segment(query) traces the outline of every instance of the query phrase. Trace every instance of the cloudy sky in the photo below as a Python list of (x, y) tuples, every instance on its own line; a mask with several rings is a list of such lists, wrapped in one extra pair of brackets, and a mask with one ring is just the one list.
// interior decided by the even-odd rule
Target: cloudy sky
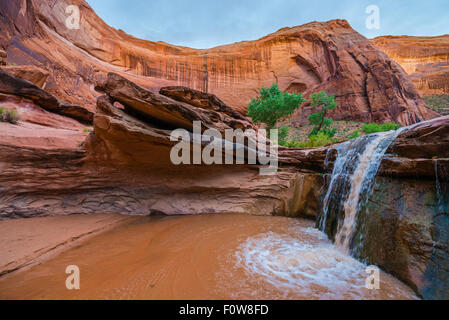
[[(449, 0), (282, 0), (87, 0), (100, 17), (112, 26), (140, 38), (155, 41), (160, 41), (197, 48), (208, 48), (219, 45), (245, 40), (254, 40), (287, 26), (296, 26), (312, 21), (325, 21), (338, 18), (346, 19), (357, 31), (370, 38), (381, 35), (404, 35), (427, 36), (445, 34), (449, 33)], [(367, 28), (366, 21), (370, 14), (365, 12), (369, 5), (376, 5), (379, 9), (379, 29)]]

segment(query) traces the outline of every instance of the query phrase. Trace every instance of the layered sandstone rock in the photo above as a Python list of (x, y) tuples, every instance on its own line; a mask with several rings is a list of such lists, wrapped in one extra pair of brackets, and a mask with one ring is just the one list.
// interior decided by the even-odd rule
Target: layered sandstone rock
[(394, 179), (383, 177), (377, 177), (373, 193), (365, 207), (358, 217), (360, 223), (355, 237), (364, 240), (355, 252), (357, 257), (369, 263), (374, 264), (408, 284), (422, 297), (426, 299), (449, 299), (449, 213), (448, 209), (449, 191), (449, 176), (441, 174), (448, 171), (440, 171), (440, 180), (426, 180), (413, 178), (405, 179)]
[[(215, 95), (202, 93), (183, 87), (167, 87), (160, 90), (161, 94), (154, 93), (135, 84), (117, 74), (110, 73), (104, 82), (96, 86), (97, 90), (107, 94), (98, 98), (94, 126), (94, 133), (86, 145), (92, 158), (107, 156), (112, 162), (104, 163), (105, 165), (118, 164), (111, 159), (118, 159), (125, 155), (128, 160), (121, 163), (146, 163), (170, 168), (170, 150), (179, 141), (172, 141), (170, 137), (172, 130), (180, 128), (187, 129), (192, 136), (193, 121), (200, 121), (203, 134), (208, 129), (215, 129), (222, 134), (222, 139), (226, 139), (225, 130), (254, 130), (254, 125), (240, 114), (230, 108), (218, 99)], [(277, 159), (282, 165), (299, 167), (309, 170), (323, 171), (327, 148), (319, 148), (312, 150), (291, 149), (279, 147)], [(233, 139), (231, 148), (222, 143), (224, 149), (228, 148), (233, 154), (238, 149), (237, 141)], [(165, 154), (154, 155), (156, 149), (161, 149)], [(148, 143), (147, 147), (133, 147), (144, 142)], [(248, 140), (244, 140), (246, 153), (249, 149)], [(153, 156), (144, 156), (141, 152), (151, 152)], [(201, 95), (201, 99), (192, 99), (196, 95)], [(201, 141), (200, 144), (206, 145), (209, 141)], [(128, 135), (118, 132), (134, 132)], [(132, 142), (134, 137), (138, 137), (138, 141)], [(212, 109), (211, 105), (220, 105)], [(115, 103), (119, 103), (121, 107), (117, 107)], [(141, 133), (146, 139), (140, 138)], [(176, 97), (176, 101), (169, 96)], [(102, 151), (96, 151), (100, 147)]]
[[(375, 262), (410, 285), (423, 297), (429, 299), (449, 299), (449, 293), (449, 218), (449, 117), (442, 117), (415, 125), (401, 134), (390, 147), (387, 155), (382, 162), (380, 172), (382, 176), (376, 179), (376, 187), (366, 209), (366, 218), (365, 239), (376, 245), (366, 245), (360, 256)], [(378, 251), (380, 245), (383, 249)]]
[(32, 83), (23, 79), (14, 76), (0, 69), (0, 94), (24, 98), (30, 100), (39, 106), (48, 111), (69, 117), (88, 124), (92, 123), (93, 119), (93, 113), (80, 106), (64, 104), (59, 101), (56, 97)]
[[(425, 299), (449, 299), (449, 152), (449, 117), (442, 117), (407, 127), (390, 146), (382, 161), (378, 174), (375, 178), (373, 190), (366, 202), (359, 205), (355, 224), (356, 229), (351, 242), (351, 253), (361, 260), (378, 266), (406, 283)], [(345, 212), (339, 210), (336, 216), (328, 216), (325, 222), (326, 231), (332, 239)], [(329, 156), (328, 160), (333, 162), (335, 157)], [(338, 193), (332, 197), (339, 197)], [(332, 204), (328, 207), (333, 210)]]
[(247, 119), (240, 113), (231, 108), (225, 104), (217, 97), (213, 95), (189, 88), (176, 86), (172, 87), (165, 87), (160, 90), (160, 94), (171, 98), (175, 100), (187, 103), (200, 108), (212, 110), (221, 112), (229, 116), (247, 123)]
[(19, 96), (31, 100), (45, 109), (52, 110), (56, 110), (59, 106), (59, 102), (57, 98), (49, 93), (30, 82), (16, 77), (0, 69), (0, 93), (10, 95)]
[(47, 71), (35, 66), (31, 65), (32, 66), (5, 66), (1, 68), (1, 69), (14, 76), (28, 81), (32, 83), (41, 88), (43, 88), (49, 75)]
[[(181, 87), (177, 88), (179, 94), (175, 94), (176, 88), (161, 88), (161, 94), (154, 93), (137, 85), (115, 73), (110, 73), (105, 82), (96, 86), (97, 91), (104, 92), (111, 98), (125, 106), (125, 108), (131, 109), (150, 121), (157, 123), (162, 126), (165, 125), (173, 129), (184, 128), (192, 131), (192, 123), (199, 120), (205, 129), (214, 128), (223, 132), (227, 129), (254, 129), (253, 124), (240, 114), (224, 104), (216, 96), (195, 91), (191, 89)], [(201, 95), (201, 100), (193, 97), (194, 94)], [(214, 104), (219, 107), (208, 107)], [(170, 98), (170, 96), (175, 96), (175, 100)]]
[[(310, 171), (306, 164), (302, 169), (291, 164), (303, 159), (311, 165), (314, 156), (319, 155), (318, 163), (324, 161), (325, 152), (309, 153), (299, 150), (294, 153), (281, 150), (281, 167), (276, 174), (269, 176), (260, 175), (260, 165), (175, 165), (171, 162), (170, 153), (176, 142), (169, 138), (173, 127), (185, 128), (191, 133), (193, 121), (200, 120), (204, 123), (204, 129), (216, 129), (220, 132), (225, 129), (253, 128), (252, 123), (240, 115), (232, 117), (235, 112), (218, 100), (217, 96), (201, 94), (201, 100), (207, 105), (220, 105), (214, 110), (197, 104), (197, 99), (189, 100), (194, 92), (186, 88), (176, 88), (176, 92), (189, 92), (188, 96), (177, 99), (191, 102), (192, 104), (175, 100), (163, 95), (146, 90), (116, 74), (109, 74), (106, 80), (96, 87), (106, 93), (98, 98), (93, 131), (84, 143), (85, 132), (55, 128), (45, 129), (41, 126), (23, 123), (17, 128), (10, 127), (11, 139), (3, 137), (0, 146), (2, 171), (0, 175), (0, 206), (3, 217), (16, 217), (81, 213), (110, 212), (125, 214), (195, 214), (232, 212), (256, 214), (288, 214), (292, 216), (313, 216), (314, 208), (318, 207), (318, 196), (323, 177), (317, 172)], [(230, 152), (237, 150), (237, 144), (231, 143)], [(160, 91), (174, 93), (172, 87)]]
[(410, 178), (429, 179), (435, 179), (437, 166), (444, 172), (449, 172), (449, 116), (445, 116), (417, 124), (405, 131), (395, 140), (387, 151), (387, 155), (383, 160), (380, 169), (380, 175)]
[[(325, 172), (332, 168), (333, 154), (327, 154), (327, 148), (308, 150), (279, 148), (279, 171), (273, 176), (260, 176), (260, 165), (198, 165), (176, 166), (170, 161), (170, 151), (177, 142), (170, 139), (171, 129), (184, 128), (191, 134), (193, 121), (201, 121), (206, 129), (246, 129), (255, 127), (244, 116), (244, 107), (259, 87), (277, 81), (281, 88), (306, 94), (322, 89), (336, 95), (340, 107), (331, 115), (337, 119), (380, 121), (392, 120), (407, 124), (434, 117), (434, 113), (425, 108), (416, 91), (401, 68), (341, 20), (283, 29), (257, 41), (240, 43), (207, 50), (196, 50), (136, 39), (105, 25), (84, 1), (74, 0), (69, 3), (81, 5), (81, 30), (71, 30), (65, 27), (65, 7), (69, 1), (1, 1), (1, 45), (7, 46), (10, 60), (21, 65), (37, 65), (51, 72), (44, 90), (32, 83), (0, 71), (0, 99), (25, 111), (19, 125), (2, 124), (0, 144), (0, 218), (103, 212), (127, 214), (192, 214), (233, 212), (251, 214), (273, 214), (314, 217), (318, 210)], [(424, 297), (447, 297), (447, 263), (448, 259), (447, 214), (444, 203), (447, 138), (447, 118), (420, 124), (403, 133), (391, 147), (382, 166), (363, 232), (367, 245), (359, 254), (410, 284)], [(93, 133), (87, 134), (78, 120), (92, 115), (97, 105)], [(311, 110), (306, 108), (295, 118), (300, 123)], [(237, 151), (237, 144), (231, 144), (230, 152)], [(403, 180), (413, 174), (416, 180)]]
[(4, 66), (8, 64), (6, 62), (5, 59), (7, 58), (7, 54), (4, 50), (0, 50), (0, 66)]
[[(11, 135), (5, 136), (6, 131), (4, 126), (2, 129), (2, 140), (9, 139), (9, 137), (13, 139), (17, 138), (14, 132), (16, 131), (20, 138), (21, 134), (21, 130), (23, 126), (27, 127), (29, 125), (38, 125), (31, 135), (31, 131), (29, 136), (32, 140), (37, 136), (39, 136), (41, 130), (47, 130), (47, 128), (60, 129), (64, 129), (74, 131), (83, 131), (87, 125), (73, 119), (47, 111), (28, 99), (18, 96), (0, 94), (0, 104), (3, 108), (16, 110), (20, 118), (19, 125), (10, 128)], [(42, 146), (39, 145), (39, 140), (36, 140), (34, 147), (45, 147), (46, 143)], [(77, 141), (78, 143), (84, 140), (83, 138)], [(46, 138), (50, 140), (54, 140), (50, 137)], [(57, 139), (57, 133), (54, 138)]]
[(394, 60), (401, 65), (410, 76), (413, 82), (421, 95), (445, 94), (449, 94), (449, 35), (442, 35), (444, 36), (428, 37), (396, 36), (389, 36), (379, 37), (372, 40), (374, 45), (388, 54)]
[[(366, 263), (376, 265), (406, 283), (425, 299), (448, 299), (449, 269), (449, 143), (449, 117), (440, 117), (404, 128), (402, 133), (392, 142), (381, 162), (377, 176), (371, 177), (367, 175), (373, 186), (373, 191), (368, 193), (365, 182), (360, 192), (361, 199), (357, 204), (357, 213), (351, 224), (354, 228), (354, 233), (349, 233), (349, 252)], [(350, 150), (344, 149), (346, 153), (339, 155), (348, 161), (327, 182), (323, 191), (332, 186), (328, 201), (322, 203), (327, 206), (321, 210), (317, 225), (327, 233), (330, 239), (337, 240), (337, 234), (341, 235), (342, 222), (349, 211), (347, 207), (350, 187), (352, 191), (363, 180), (357, 180), (351, 160), (356, 159), (367, 148), (365, 143), (373, 137), (364, 137), (349, 144)], [(328, 171), (333, 165), (336, 157), (329, 152), (326, 160)], [(356, 158), (351, 154), (352, 150), (356, 153)]]
[[(425, 107), (413, 85), (401, 68), (365, 38), (352, 29), (346, 21), (336, 20), (325, 23), (314, 22), (299, 27), (285, 28), (256, 41), (247, 41), (205, 50), (199, 50), (174, 46), (161, 42), (143, 41), (107, 26), (83, 0), (69, 1), (27, 1), (3, 2), (0, 8), (5, 17), (0, 22), (4, 31), (0, 37), (0, 44), (8, 47), (9, 59), (18, 64), (33, 64), (45, 67), (52, 72), (46, 87), (54, 95), (71, 103), (83, 105), (93, 112), (98, 95), (91, 85), (111, 71), (118, 73), (138, 84), (156, 91), (163, 86), (172, 85), (183, 86), (214, 94), (233, 108), (245, 114), (247, 105), (251, 98), (256, 96), (259, 88), (277, 82), (281, 89), (309, 94), (319, 90), (325, 90), (336, 97), (339, 107), (330, 115), (336, 119), (385, 122), (390, 120), (408, 124), (435, 117), (435, 113)], [(70, 30), (65, 24), (67, 17), (65, 10), (68, 4), (79, 6), (82, 19), (79, 30)], [(295, 116), (295, 122), (303, 123), (312, 111), (307, 107)]]
[[(190, 132), (193, 121), (200, 119), (208, 129), (252, 128), (251, 122), (233, 113), (213, 95), (200, 94), (187, 88), (163, 88), (159, 91), (170, 96), (149, 91), (116, 74), (110, 74), (96, 87), (105, 94), (98, 98), (93, 130), (83, 144), (86, 134), (80, 127), (76, 129), (50, 128), (26, 122), (16, 126), (5, 124), (1, 132), (0, 153), (0, 207), (3, 218), (103, 212), (137, 215), (222, 213), (271, 214), (314, 218), (319, 209), (325, 171), (331, 169), (331, 162), (336, 158), (324, 148), (306, 150), (279, 148), (279, 172), (270, 176), (260, 176), (260, 165), (187, 165), (175, 166), (170, 159), (170, 151), (177, 142), (169, 138), (173, 127), (182, 127)], [(365, 245), (356, 254), (364, 260), (377, 264), (407, 283), (425, 298), (447, 298), (448, 261), (447, 212), (448, 177), (441, 165), (446, 153), (434, 155), (439, 148), (437, 141), (441, 142), (442, 149), (446, 150), (448, 117), (418, 124), (403, 133), (390, 148), (388, 158), (411, 161), (426, 159), (438, 162), (432, 181), (425, 174), (418, 176), (419, 180), (403, 179), (397, 172), (395, 179), (379, 177), (372, 197), (359, 219)], [(392, 173), (382, 163), (384, 175)], [(407, 142), (416, 146), (410, 150)]]

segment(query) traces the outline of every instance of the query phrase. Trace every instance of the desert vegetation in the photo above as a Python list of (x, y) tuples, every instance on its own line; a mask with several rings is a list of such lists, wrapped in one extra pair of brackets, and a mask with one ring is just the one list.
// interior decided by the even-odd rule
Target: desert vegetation
[[(287, 125), (278, 126), (278, 139), (277, 143), (282, 146), (294, 148), (314, 148), (357, 138), (367, 134), (396, 130), (400, 128), (400, 124), (393, 122), (387, 122), (382, 124), (351, 121), (335, 121), (326, 117), (330, 110), (336, 109), (337, 105), (334, 96), (329, 96), (324, 90), (310, 95), (309, 105), (321, 110), (308, 116), (309, 124), (300, 128), (292, 128)], [(290, 116), (307, 101), (301, 94), (282, 92), (275, 83), (269, 88), (261, 88), (259, 97), (252, 100), (248, 108), (248, 116), (252, 117), (254, 123), (264, 123), (267, 129), (275, 128), (277, 123), (282, 121), (287, 122)]]
[(15, 109), (11, 109), (0, 106), (0, 121), (3, 122), (7, 122), (13, 124), (17, 124), (20, 119), (20, 117), (16, 110)]
[(253, 98), (248, 107), (248, 114), (252, 119), (254, 123), (264, 123), (268, 132), (275, 127), (277, 122), (290, 116), (295, 112), (305, 100), (301, 94), (282, 92), (279, 88), (277, 84), (273, 84), (270, 88), (266, 88), (262, 87), (259, 92), (260, 96), (257, 98)]
[(449, 115), (449, 94), (439, 94), (441, 95), (436, 95), (428, 96), (423, 98), (427, 106), (443, 115)]
[[(257, 98), (253, 98), (248, 107), (248, 114), (255, 123), (264, 123), (267, 130), (274, 129), (278, 121), (285, 120), (293, 114), (306, 101), (301, 94), (282, 92), (276, 83), (269, 88), (262, 87), (259, 92), (260, 96)], [(309, 134), (307, 141), (296, 141), (288, 139), (290, 128), (286, 126), (279, 127), (278, 142), (280, 145), (292, 147), (314, 147), (331, 143), (336, 142), (332, 137), (336, 134), (336, 130), (331, 128), (332, 120), (326, 117), (329, 110), (333, 110), (337, 105), (333, 96), (328, 96), (324, 90), (311, 95), (310, 102), (311, 106), (321, 108), (320, 112), (314, 113), (309, 116), (309, 121), (313, 128)]]
[(383, 124), (371, 123), (366, 123), (363, 127), (362, 129), (364, 133), (369, 134), (373, 133), (390, 131), (399, 129), (401, 126), (400, 124), (392, 122), (388, 122)]

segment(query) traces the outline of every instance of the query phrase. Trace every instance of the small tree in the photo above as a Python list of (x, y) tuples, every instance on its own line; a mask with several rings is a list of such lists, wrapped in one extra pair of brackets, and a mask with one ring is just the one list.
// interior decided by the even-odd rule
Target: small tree
[(310, 135), (315, 135), (322, 131), (327, 135), (331, 136), (335, 135), (335, 130), (330, 130), (330, 125), (332, 124), (332, 120), (326, 117), (328, 111), (336, 108), (337, 104), (334, 96), (328, 96), (326, 92), (322, 91), (310, 95), (311, 107), (321, 107), (321, 112), (311, 114), (308, 118), (311, 125), (315, 126)]
[(265, 123), (268, 131), (276, 126), (277, 121), (292, 115), (301, 105), (305, 100), (301, 94), (282, 92), (279, 88), (277, 84), (273, 84), (270, 88), (261, 88), (260, 92), (260, 97), (256, 98), (253, 98), (248, 107), (248, 114), (256, 124), (259, 123)]

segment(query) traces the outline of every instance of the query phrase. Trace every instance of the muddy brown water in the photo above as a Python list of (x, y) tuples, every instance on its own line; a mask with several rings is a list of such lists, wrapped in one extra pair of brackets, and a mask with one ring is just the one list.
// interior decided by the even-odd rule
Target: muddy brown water
[[(321, 232), (313, 228), (313, 222), (281, 217), (266, 217), (235, 215), (204, 215), (179, 217), (142, 217), (135, 221), (99, 235), (62, 253), (58, 256), (28, 270), (0, 279), (0, 299), (417, 299), (412, 290), (396, 279), (386, 273), (380, 272), (380, 290), (366, 289), (366, 266), (336, 249)], [(68, 265), (77, 265), (80, 270), (80, 290), (68, 290), (65, 284), (67, 275), (65, 271)]]

